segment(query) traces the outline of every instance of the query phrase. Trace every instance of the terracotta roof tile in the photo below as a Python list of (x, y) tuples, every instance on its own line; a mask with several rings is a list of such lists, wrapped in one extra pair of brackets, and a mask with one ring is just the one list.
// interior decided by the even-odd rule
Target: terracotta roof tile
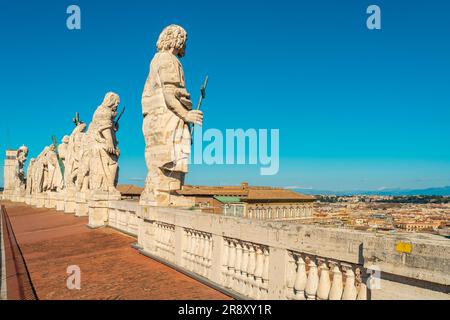
[(244, 184), (240, 186), (197, 186), (185, 185), (179, 193), (188, 196), (239, 196), (243, 201), (248, 200), (275, 200), (296, 201), (300, 200), (313, 201), (315, 197), (298, 193), (287, 189), (262, 186), (249, 186)]

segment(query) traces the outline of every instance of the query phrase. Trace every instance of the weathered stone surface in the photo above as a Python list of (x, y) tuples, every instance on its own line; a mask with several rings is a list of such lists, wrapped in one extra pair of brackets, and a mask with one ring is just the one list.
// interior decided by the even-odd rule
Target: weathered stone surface
[(76, 191), (73, 189), (66, 189), (64, 193), (64, 211), (67, 213), (75, 213), (76, 211)]
[(75, 216), (79, 217), (88, 216), (89, 212), (88, 201), (87, 192), (77, 192), (75, 198), (76, 202), (75, 209)]
[[(129, 215), (128, 219), (121, 217), (126, 221), (130, 221), (139, 226), (138, 241), (144, 251), (158, 254), (158, 247), (164, 247), (164, 241), (175, 241), (172, 251), (175, 255), (179, 252), (180, 256), (170, 261), (182, 261), (186, 246), (185, 237), (181, 235), (187, 230), (193, 230), (202, 234), (211, 234), (214, 242), (212, 256), (221, 257), (225, 254), (221, 239), (225, 238), (245, 243), (257, 244), (268, 247), (270, 259), (268, 277), (269, 288), (268, 297), (272, 299), (285, 299), (285, 293), (287, 278), (292, 276), (286, 269), (289, 265), (289, 252), (297, 252), (321, 259), (346, 265), (382, 271), (380, 286), (371, 288), (371, 299), (449, 299), (450, 273), (450, 244), (447, 239), (431, 236), (405, 234), (393, 235), (379, 235), (372, 233), (283, 222), (270, 222), (206, 214), (197, 211), (145, 206), (138, 207), (136, 213), (129, 212), (133, 207), (122, 208), (121, 215)], [(352, 285), (353, 291), (348, 289), (343, 292), (342, 299), (365, 299), (364, 286), (355, 287)], [(224, 262), (217, 258), (212, 264), (210, 280), (223, 285), (220, 268)], [(412, 245), (413, 251), (405, 258), (403, 253), (397, 252), (396, 245), (399, 241), (408, 242)], [(169, 226), (174, 226), (174, 240), (165, 237)], [(318, 293), (322, 299), (326, 297), (322, 291), (328, 291), (328, 287), (320, 286)], [(347, 269), (345, 282), (349, 282), (348, 276), (356, 277), (351, 268)], [(309, 284), (309, 298), (314, 297), (315, 292)], [(141, 219), (140, 223), (132, 220), (135, 214)], [(111, 210), (117, 211), (118, 205), (111, 204)], [(241, 248), (234, 248), (233, 254), (237, 254), (237, 250)]]
[(82, 150), (83, 140), (85, 136), (86, 124), (81, 122), (77, 124), (76, 128), (73, 131), (69, 137), (69, 142), (68, 140), (65, 158), (65, 175), (64, 180), (66, 189), (75, 190), (76, 188), (77, 178), (82, 154)]
[(106, 191), (92, 191), (89, 195), (88, 205), (89, 221), (88, 226), (91, 228), (97, 228), (106, 226), (108, 221), (109, 213), (108, 215), (109, 201), (115, 201), (120, 200), (121, 197), (120, 193), (114, 193)]
[(120, 154), (116, 137), (117, 128), (114, 122), (117, 112), (117, 108), (120, 102), (119, 96), (112, 92), (106, 94), (102, 103), (95, 112), (83, 141), (81, 148), (81, 154), (77, 178), (77, 191), (85, 191), (89, 190), (100, 191), (106, 191), (114, 193), (118, 192), (116, 188), (117, 183), (118, 165), (118, 158)]
[(201, 111), (193, 110), (190, 95), (186, 89), (183, 67), (178, 59), (184, 56), (186, 47), (187, 33), (182, 27), (175, 25), (170, 25), (163, 30), (159, 37), (157, 44), (157, 52), (151, 62), (149, 74), (145, 84), (142, 96), (143, 132), (146, 144), (145, 156), (148, 172), (144, 191), (141, 197), (141, 204), (168, 206), (172, 205), (181, 206), (190, 206), (192, 202), (176, 193), (184, 183), (185, 175), (188, 171), (187, 163), (191, 150), (191, 136), (188, 124), (190, 123), (202, 125), (203, 115)]

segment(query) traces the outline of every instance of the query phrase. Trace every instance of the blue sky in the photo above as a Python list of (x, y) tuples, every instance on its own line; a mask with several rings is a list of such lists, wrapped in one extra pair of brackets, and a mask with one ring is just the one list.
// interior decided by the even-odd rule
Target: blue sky
[[(398, 0), (394, 1), (328, 0), (306, 1), (283, 0), (273, 1), (141, 1), (57, 0), (19, 1), (0, 4), (0, 85), (1, 91), (0, 150), (28, 145), (31, 157), (36, 156), (55, 134), (59, 138), (73, 130), (72, 117), (77, 110), (83, 120), (88, 121), (108, 90), (118, 92), (126, 109), (118, 136), (122, 153), (120, 182), (141, 184), (146, 174), (140, 98), (158, 35), (164, 26), (173, 23), (182, 25), (189, 33), (187, 55), (183, 60), (188, 86), (196, 102), (199, 87), (206, 73), (210, 78), (207, 98), (203, 107), (205, 113), (204, 130), (211, 128), (263, 128), (280, 130), (280, 172), (274, 176), (259, 176), (259, 167), (252, 165), (192, 165), (186, 182), (196, 184), (237, 184), (245, 180), (253, 184), (339, 190), (392, 188), (415, 188), (450, 185), (450, 18), (450, 3), (441, 0), (419, 1)], [(372, 32), (366, 28), (366, 8), (371, 4), (379, 4), (382, 14), (382, 30)], [(81, 7), (81, 30), (71, 31), (66, 28), (66, 9), (72, 3)]]

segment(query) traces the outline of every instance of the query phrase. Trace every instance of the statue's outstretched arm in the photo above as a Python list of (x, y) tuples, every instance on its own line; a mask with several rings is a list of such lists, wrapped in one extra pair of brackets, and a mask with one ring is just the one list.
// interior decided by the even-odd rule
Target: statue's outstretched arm
[(188, 113), (188, 110), (184, 108), (184, 107), (175, 95), (176, 88), (171, 86), (165, 86), (163, 90), (165, 101), (168, 108), (179, 117), (185, 121), (186, 121)]

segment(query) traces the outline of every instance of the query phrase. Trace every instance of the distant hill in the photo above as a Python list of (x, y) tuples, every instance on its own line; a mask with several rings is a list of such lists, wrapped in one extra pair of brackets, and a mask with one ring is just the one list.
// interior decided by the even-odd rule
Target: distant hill
[(443, 187), (438, 187), (423, 189), (396, 189), (370, 190), (343, 191), (318, 190), (312, 189), (295, 189), (297, 192), (310, 195), (336, 195), (340, 196), (363, 195), (371, 195), (394, 196), (422, 195), (431, 196), (450, 196), (450, 186)]

